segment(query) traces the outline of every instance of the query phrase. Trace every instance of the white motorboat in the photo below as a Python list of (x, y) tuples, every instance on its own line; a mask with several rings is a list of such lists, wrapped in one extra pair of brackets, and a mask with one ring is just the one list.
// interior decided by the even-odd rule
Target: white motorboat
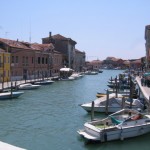
[[(118, 98), (115, 98), (115, 94), (114, 93), (109, 95), (108, 104), (108, 113), (113, 113), (120, 110), (124, 107), (125, 108), (130, 108), (130, 102), (131, 100), (128, 98), (126, 98), (124, 103), (123, 105), (122, 99), (122, 95), (120, 94), (118, 94)], [(107, 96), (102, 96), (104, 97), (98, 98), (95, 100), (94, 101), (94, 112), (97, 112), (102, 113), (106, 112), (106, 106), (107, 100)], [(133, 109), (137, 109), (144, 110), (144, 105), (140, 100), (136, 99), (132, 99), (132, 106)], [(81, 104), (80, 106), (85, 110), (88, 112), (90, 112), (92, 109), (92, 102), (88, 102), (88, 103)]]
[(26, 83), (24, 84), (20, 84), (18, 87), (19, 90), (28, 90), (37, 89), (42, 85), (34, 85), (30, 83)]
[(69, 77), (72, 77), (76, 79), (82, 78), (84, 75), (80, 73), (74, 73)]
[(45, 85), (54, 83), (55, 82), (49, 79), (45, 80), (37, 81), (33, 84), (35, 84), (38, 85), (36, 84), (41, 85)]
[(87, 71), (86, 70), (85, 75), (97, 75), (99, 73), (96, 71)]
[(23, 94), (25, 92), (17, 91), (13, 92), (7, 91), (9, 92), (4, 92), (0, 93), (0, 100), (4, 100), (8, 99), (17, 98)]
[(75, 80), (75, 78), (70, 76), (71, 77), (61, 78), (58, 80), (62, 81), (70, 81)]
[(150, 132), (150, 115), (141, 113), (136, 110), (132, 109), (123, 109), (111, 115), (104, 119), (100, 119), (95, 121), (88, 122), (84, 124), (84, 128), (83, 130), (79, 130), (78, 133), (86, 139), (92, 141), (98, 141), (103, 142), (115, 140), (122, 140), (128, 138), (139, 136), (147, 133)]

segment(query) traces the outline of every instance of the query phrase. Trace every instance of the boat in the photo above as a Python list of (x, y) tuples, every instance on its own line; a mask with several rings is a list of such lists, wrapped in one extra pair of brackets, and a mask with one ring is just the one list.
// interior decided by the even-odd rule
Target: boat
[(37, 89), (42, 85), (34, 85), (30, 83), (26, 83), (24, 84), (20, 84), (18, 87), (19, 90), (28, 90)]
[(104, 71), (99, 69), (98, 72), (100, 73), (104, 73), (102, 72)]
[(54, 82), (56, 82), (49, 79), (45, 79), (47, 80), (42, 80), (34, 82), (34, 84), (39, 85), (46, 85), (54, 83)]
[(139, 136), (145, 134), (149, 132), (150, 132), (150, 115), (148, 114), (140, 113), (139, 111), (132, 109), (123, 109), (119, 111), (115, 113), (114, 113), (103, 119), (94, 120), (89, 122), (86, 122), (84, 125), (84, 129), (77, 131), (82, 137), (87, 140), (94, 141), (104, 142), (116, 140), (125, 140), (123, 139)]
[[(130, 87), (130, 85), (126, 84), (120, 84), (119, 87), (121, 89), (129, 89)], [(112, 84), (114, 83), (106, 85), (110, 88), (116, 88), (116, 84)]]
[(76, 79), (82, 78), (84, 75), (81, 73), (74, 73), (69, 77), (72, 77)]
[(4, 92), (0, 93), (0, 100), (4, 100), (8, 99), (17, 98), (23, 94), (25, 92), (19, 91), (15, 91), (11, 93), (9, 90), (8, 92)]
[(96, 97), (98, 98), (102, 98), (100, 97), (106, 96), (106, 93), (101, 93), (97, 92)]
[(75, 80), (75, 78), (70, 76), (70, 77), (63, 78), (63, 77), (58, 80), (62, 81), (70, 81)]
[[(118, 92), (117, 90), (117, 94), (120, 94), (124, 97), (130, 97), (130, 90), (128, 89), (120, 90), (120, 88)], [(101, 93), (97, 92), (96, 97), (100, 98), (101, 97), (106, 96), (106, 93)], [(138, 94), (136, 90), (134, 90), (133, 93), (132, 98), (137, 98), (137, 94)], [(116, 89), (108, 89), (109, 93), (111, 94), (112, 93), (116, 93)]]
[(97, 75), (99, 73), (96, 71), (87, 71), (86, 70), (85, 75)]
[[(143, 102), (138, 99), (132, 99), (132, 100), (130, 98), (125, 98), (124, 104), (123, 105), (122, 99), (123, 99), (121, 94), (118, 94), (118, 97), (116, 98), (114, 93), (110, 94), (109, 95), (108, 104), (108, 108), (107, 112), (110, 113), (113, 113), (120, 110), (124, 107), (125, 108), (129, 108), (131, 107), (130, 105), (131, 101), (132, 101), (132, 108), (137, 110), (139, 109), (143, 111), (144, 109), (145, 108)], [(106, 112), (107, 96), (107, 95), (100, 98), (96, 98), (98, 99), (94, 100), (94, 112), (103, 113), (105, 113)], [(80, 104), (81, 107), (88, 112), (91, 112), (92, 110), (92, 102), (88, 102), (86, 103)]]
[(72, 75), (74, 70), (70, 68), (68, 68), (64, 67), (66, 68), (61, 68), (60, 71), (60, 76), (59, 80), (62, 81), (71, 81), (76, 79), (76, 77), (72, 76), (70, 75)]

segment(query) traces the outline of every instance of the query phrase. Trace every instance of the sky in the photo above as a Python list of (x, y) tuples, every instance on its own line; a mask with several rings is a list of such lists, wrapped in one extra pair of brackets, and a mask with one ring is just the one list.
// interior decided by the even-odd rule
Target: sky
[(138, 59), (146, 55), (144, 34), (145, 32), (145, 26), (150, 24), (150, 0), (1, 0), (0, 5), (0, 38), (4, 38), (8, 39), (15, 40), (30, 42), (30, 37), (32, 42), (42, 43), (42, 38), (49, 36), (49, 32), (52, 32), (52, 35), (60, 34), (77, 42), (75, 48), (86, 53), (86, 60), (97, 60), (95, 59), (103, 60), (109, 57), (113, 57), (125, 59)]

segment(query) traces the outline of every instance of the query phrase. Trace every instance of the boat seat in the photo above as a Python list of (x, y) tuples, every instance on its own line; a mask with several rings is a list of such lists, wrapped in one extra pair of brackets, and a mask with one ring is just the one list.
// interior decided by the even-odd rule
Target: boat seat
[(123, 121), (115, 119), (113, 116), (110, 116), (112, 123), (116, 124), (117, 125), (123, 122)]

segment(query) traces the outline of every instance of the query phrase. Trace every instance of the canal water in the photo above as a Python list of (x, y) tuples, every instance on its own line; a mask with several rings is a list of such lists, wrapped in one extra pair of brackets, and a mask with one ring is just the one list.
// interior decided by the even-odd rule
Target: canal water
[[(90, 115), (79, 106), (78, 105), (82, 103), (91, 101), (95, 99), (97, 92), (104, 92), (107, 87), (107, 82), (110, 77), (114, 77), (123, 71), (115, 70), (104, 70), (103, 73), (96, 75), (86, 75), (82, 78), (74, 81), (57, 81), (51, 85), (42, 86), (40, 89), (29, 91), (25, 91), (24, 95), (17, 99), (2, 101), (0, 101), (0, 141), (1, 141), (24, 148), (30, 150), (95, 150), (127, 150), (131, 150), (135, 149), (138, 150), (142, 148), (142, 150), (149, 150), (149, 144), (150, 134), (148, 134), (138, 137), (121, 141), (114, 141), (106, 143), (102, 143), (89, 144), (85, 143), (83, 139), (77, 134), (77, 129), (82, 129), (85, 122), (90, 120)], [(96, 117), (99, 118), (105, 117), (105, 114), (96, 114)]]

